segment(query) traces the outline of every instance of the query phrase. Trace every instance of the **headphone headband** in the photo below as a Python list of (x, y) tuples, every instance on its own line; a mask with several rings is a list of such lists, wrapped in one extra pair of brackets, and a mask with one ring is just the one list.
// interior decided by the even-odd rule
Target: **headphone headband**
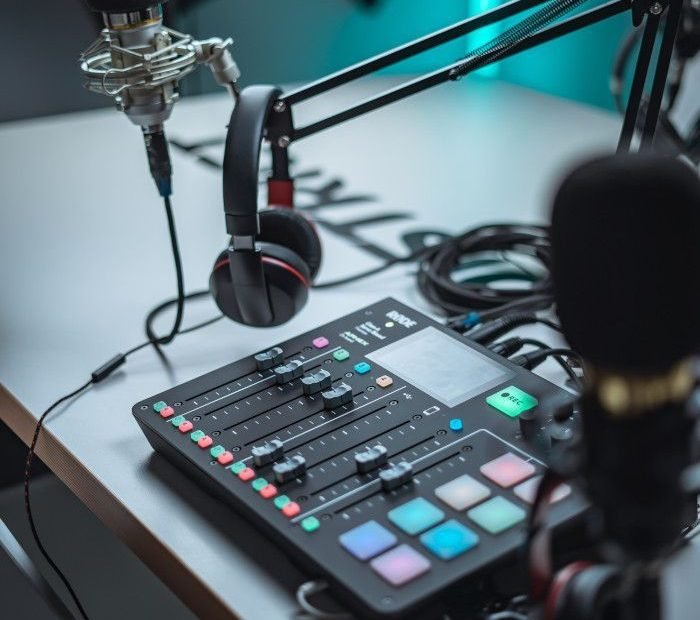
[[(291, 113), (288, 108), (273, 112), (273, 106), (283, 92), (274, 86), (251, 86), (242, 91), (230, 119), (226, 139), (223, 173), (223, 198), (227, 232), (231, 235), (231, 244), (217, 259), (209, 282), (217, 304), (225, 315), (243, 324), (260, 327), (280, 324), (290, 319), (306, 302), (311, 278), (320, 261), (320, 243), (314, 230), (303, 217), (292, 212), (293, 200), (293, 180), (289, 177), (287, 147), (281, 136), (292, 135)], [(272, 174), (268, 180), (268, 204), (291, 209), (271, 209), (266, 212), (262, 227), (258, 207), (259, 169), (260, 152), (263, 139), (271, 141), (272, 159)]]
[(223, 169), (223, 198), (227, 232), (233, 236), (255, 236), (259, 233), (258, 208), (258, 189), (260, 152), (267, 119), (273, 104), (283, 91), (273, 86), (250, 86), (243, 91), (231, 116), (227, 133)]

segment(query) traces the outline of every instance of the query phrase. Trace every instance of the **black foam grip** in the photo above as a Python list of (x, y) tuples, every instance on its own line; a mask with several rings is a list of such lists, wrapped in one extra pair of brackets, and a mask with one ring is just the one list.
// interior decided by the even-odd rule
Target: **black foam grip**
[(587, 360), (599, 366), (629, 371), (656, 372), (700, 349), (700, 323), (697, 319), (700, 301), (700, 181), (696, 173), (680, 161), (659, 156), (635, 154), (600, 158), (579, 167), (565, 179), (554, 201), (551, 232), (555, 301), (564, 332), (570, 344)]
[(85, 0), (90, 10), (109, 13), (121, 13), (142, 10), (160, 4), (164, 4), (169, 0)]
[[(256, 85), (244, 89), (231, 116), (226, 139), (223, 174), (223, 191), (224, 209), (227, 215), (227, 222), (236, 222), (238, 218), (253, 221), (256, 216), (258, 204), (258, 181), (260, 150), (267, 117), (273, 103), (281, 93), (280, 89), (272, 86)], [(241, 234), (236, 230), (228, 230), (229, 234)]]

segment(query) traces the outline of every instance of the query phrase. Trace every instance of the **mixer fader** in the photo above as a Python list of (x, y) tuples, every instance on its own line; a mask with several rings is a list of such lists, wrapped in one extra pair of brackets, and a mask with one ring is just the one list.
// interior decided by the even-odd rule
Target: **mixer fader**
[[(401, 616), (417, 608), (456, 582), (482, 573), (513, 554), (522, 543), (524, 522), (545, 462), (522, 438), (521, 428), (545, 398), (567, 396), (549, 382), (456, 335), (430, 319), (392, 299), (387, 299), (138, 403), (132, 411), (153, 447), (210, 489), (282, 547), (313, 576), (323, 576), (361, 616)], [(586, 506), (577, 493), (562, 485), (554, 498), (553, 523), (563, 524), (579, 516)]]

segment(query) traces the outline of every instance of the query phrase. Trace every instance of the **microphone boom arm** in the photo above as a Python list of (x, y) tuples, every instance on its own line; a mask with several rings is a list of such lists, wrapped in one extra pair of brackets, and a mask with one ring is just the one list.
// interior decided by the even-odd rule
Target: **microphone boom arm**
[(630, 150), (661, 15), (668, 9), (661, 48), (655, 68), (652, 89), (639, 148), (650, 148), (655, 131), (672, 49), (679, 23), (682, 0), (613, 0), (551, 25), (551, 14), (558, 11), (555, 19), (579, 5), (580, 1), (555, 0), (540, 10), (548, 20), (534, 31), (521, 32), (530, 17), (507, 31), (515, 33), (507, 44), (484, 49), (481, 56), (474, 55), (375, 95), (332, 115), (302, 127), (295, 127), (291, 112), (294, 105), (445, 43), (543, 4), (547, 0), (512, 0), (500, 6), (355, 64), (282, 95), (275, 104), (267, 122), (266, 135), (272, 147), (273, 159), (272, 181), (289, 181), (286, 149), (292, 143), (445, 82), (458, 80), (465, 74), (630, 10), (634, 25), (639, 26), (644, 21), (645, 34), (637, 60), (635, 75), (618, 144), (618, 152)]

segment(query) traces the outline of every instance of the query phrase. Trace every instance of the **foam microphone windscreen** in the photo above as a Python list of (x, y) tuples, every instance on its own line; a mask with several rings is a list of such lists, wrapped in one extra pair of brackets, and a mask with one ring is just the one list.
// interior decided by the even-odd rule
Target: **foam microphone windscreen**
[(571, 346), (592, 364), (607, 369), (642, 374), (662, 371), (681, 359), (700, 350), (700, 180), (694, 171), (678, 160), (650, 155), (635, 154), (603, 157), (582, 165), (567, 176), (554, 199), (551, 232), (555, 302), (564, 333)]

